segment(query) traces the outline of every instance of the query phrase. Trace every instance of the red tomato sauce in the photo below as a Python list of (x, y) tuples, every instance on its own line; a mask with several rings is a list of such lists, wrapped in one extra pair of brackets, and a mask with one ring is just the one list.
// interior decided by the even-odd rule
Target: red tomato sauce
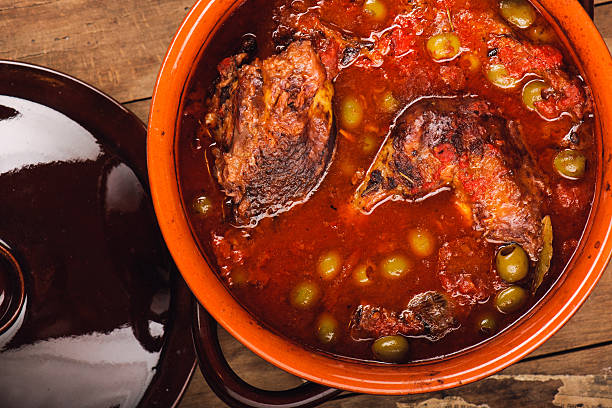
[[(539, 14), (530, 28), (518, 29), (503, 21), (497, 0), (435, 0), (418, 2), (424, 6), (406, 12), (411, 2), (382, 0), (386, 7), (386, 17), (373, 20), (360, 0), (280, 1), (247, 0), (222, 26), (202, 56), (185, 97), (177, 149), (182, 196), (192, 228), (207, 259), (239, 302), (267, 327), (310, 348), (364, 360), (373, 360), (372, 339), (355, 339), (350, 330), (351, 316), (359, 305), (366, 304), (400, 312), (415, 295), (432, 290), (445, 293), (471, 306), (457, 311), (460, 326), (435, 342), (421, 336), (410, 337), (409, 362), (448, 355), (486, 340), (492, 333), (483, 334), (478, 325), (483, 316), (490, 316), (497, 322), (496, 334), (520, 318), (562, 273), (577, 245), (589, 214), (597, 170), (596, 143), (593, 133), (593, 117), (588, 113), (578, 120), (573, 110), (576, 100), (570, 89), (565, 95), (568, 100), (546, 101), (538, 112), (528, 109), (522, 101), (522, 88), (529, 80), (544, 77), (547, 69), (561, 66), (574, 82), (565, 86), (583, 85), (572, 62), (553, 31)], [(551, 216), (554, 233), (554, 256), (544, 283), (517, 313), (504, 314), (496, 310), (492, 293), (506, 286), (495, 272), (495, 255), (500, 245), (491, 243), (479, 247), (473, 275), (467, 277), (440, 270), (439, 251), (446, 244), (462, 237), (475, 242), (481, 237), (455, 202), (452, 191), (444, 191), (418, 202), (387, 200), (368, 215), (355, 212), (349, 202), (401, 110), (422, 97), (478, 95), (501, 109), (506, 119), (520, 122), (525, 142), (547, 178), (552, 193), (542, 204), (542, 213)], [(334, 28), (370, 44), (368, 50), (346, 65), (335, 66), (340, 50), (332, 42), (318, 50), (322, 62), (334, 76), (334, 111), (338, 131), (334, 156), (324, 180), (308, 200), (279, 215), (262, 219), (255, 228), (236, 228), (229, 220), (231, 205), (213, 175), (212, 140), (203, 127), (207, 96), (216, 77), (216, 64), (232, 54), (244, 33), (256, 35), (260, 59), (279, 52), (298, 26), (305, 37), (312, 26), (312, 12)], [(562, 178), (552, 165), (555, 154), (565, 148), (577, 149), (587, 157), (586, 173), (579, 181)], [(449, 61), (436, 61), (427, 53), (426, 42), (432, 35), (453, 31), (461, 41), (461, 53)], [(319, 288), (317, 303), (308, 308), (296, 308), (290, 300), (295, 287), (306, 280)], [(417, 255), (407, 242), (410, 232), (419, 227), (432, 235), (434, 249), (427, 256)], [(342, 126), (341, 103), (347, 97), (356, 98), (363, 110), (363, 120), (355, 127)], [(341, 260), (341, 271), (331, 280), (322, 279), (316, 267), (319, 257), (333, 250)], [(503, 90), (487, 79), (487, 66), (502, 64), (519, 85)], [(394, 280), (381, 273), (381, 262), (397, 254), (408, 261), (408, 272)], [(333, 316), (338, 325), (333, 343), (322, 343), (317, 333), (318, 320), (323, 314)], [(212, 203), (205, 216), (192, 209), (193, 200), (205, 196)], [(353, 276), (356, 267), (365, 264), (370, 284), (361, 286)], [(507, 33), (528, 44), (529, 55), (506, 37)], [(455, 259), (468, 265), (471, 259)], [(439, 152), (439, 160), (444, 161), (444, 151)], [(559, 109), (569, 112), (558, 116)], [(492, 40), (490, 33), (500, 34)], [(474, 185), (475, 190), (487, 187)]]

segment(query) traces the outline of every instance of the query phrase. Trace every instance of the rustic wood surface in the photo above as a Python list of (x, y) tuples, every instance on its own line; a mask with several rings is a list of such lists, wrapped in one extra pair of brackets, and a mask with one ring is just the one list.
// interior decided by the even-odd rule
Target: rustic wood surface
[[(154, 83), (162, 60), (174, 33), (195, 0), (0, 0), (0, 58), (35, 63), (59, 70), (82, 79), (114, 97), (146, 122)], [(326, 403), (325, 407), (359, 407), (435, 408), (449, 407), (472, 408), (521, 406), (526, 407), (612, 407), (612, 283), (612, 268), (608, 267), (597, 288), (577, 314), (545, 344), (527, 358), (490, 378), (449, 391), (415, 396), (389, 397), (343, 394), (340, 399)], [(222, 331), (222, 344), (232, 366), (241, 376), (254, 385), (267, 389), (281, 389), (295, 386), (300, 380), (264, 362)], [(196, 372), (179, 407), (184, 408), (225, 406), (209, 389), (200, 373)], [(612, 48), (612, 0), (596, 0), (595, 21), (608, 46)]]

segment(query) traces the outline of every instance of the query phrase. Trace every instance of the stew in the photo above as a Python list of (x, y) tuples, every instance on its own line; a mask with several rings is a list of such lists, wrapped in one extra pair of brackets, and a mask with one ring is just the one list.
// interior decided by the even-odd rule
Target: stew
[(439, 358), (480, 343), (504, 330), (528, 311), (564, 271), (577, 246), (589, 214), (599, 164), (589, 89), (555, 32), (534, 6), (525, 0), (247, 0), (227, 19), (203, 52), (184, 98), (177, 149), (183, 203), (204, 255), (234, 296), (267, 327), (308, 347), (344, 357), (399, 363)]

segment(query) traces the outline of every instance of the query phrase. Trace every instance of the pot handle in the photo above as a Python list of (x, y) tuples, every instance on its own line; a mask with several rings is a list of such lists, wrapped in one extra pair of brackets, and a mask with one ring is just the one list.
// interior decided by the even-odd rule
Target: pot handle
[(310, 382), (305, 383), (292, 389), (281, 391), (272, 391), (259, 389), (245, 382), (231, 369), (224, 356), (219, 343), (216, 322), (204, 308), (194, 298), (193, 305), (193, 317), (192, 334), (200, 368), (203, 375), (209, 386), (219, 398), (232, 408), (301, 408), (314, 407), (336, 396), (343, 391)]
[(585, 10), (592, 20), (594, 16), (594, 0), (580, 0), (580, 2)]

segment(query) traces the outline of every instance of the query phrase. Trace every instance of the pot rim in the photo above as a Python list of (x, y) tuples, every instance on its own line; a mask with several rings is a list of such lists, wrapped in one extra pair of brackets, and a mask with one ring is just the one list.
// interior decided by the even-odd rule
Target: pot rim
[(579, 3), (574, 0), (540, 0), (536, 7), (554, 24), (563, 29), (559, 34), (591, 88), (595, 105), (596, 132), (600, 161), (593, 205), (583, 237), (566, 270), (543, 298), (518, 321), (498, 335), (476, 346), (442, 359), (402, 365), (394, 365), (341, 358), (310, 350), (265, 328), (237, 302), (207, 263), (186, 218), (181, 197), (176, 164), (176, 136), (182, 101), (194, 64), (216, 30), (243, 0), (199, 0), (184, 20), (172, 42), (162, 65), (154, 91), (149, 120), (147, 155), (150, 182), (155, 211), (166, 243), (180, 271), (197, 299), (228, 332), (255, 353), (274, 365), (299, 377), (332, 387), (363, 393), (390, 394), (404, 394), (436, 391), (472, 382), (497, 372), (529, 354), (562, 327), (584, 302), (603, 273), (612, 252), (612, 194), (609, 190), (612, 182), (612, 85), (605, 79), (612, 70), (612, 59), (601, 36)]

